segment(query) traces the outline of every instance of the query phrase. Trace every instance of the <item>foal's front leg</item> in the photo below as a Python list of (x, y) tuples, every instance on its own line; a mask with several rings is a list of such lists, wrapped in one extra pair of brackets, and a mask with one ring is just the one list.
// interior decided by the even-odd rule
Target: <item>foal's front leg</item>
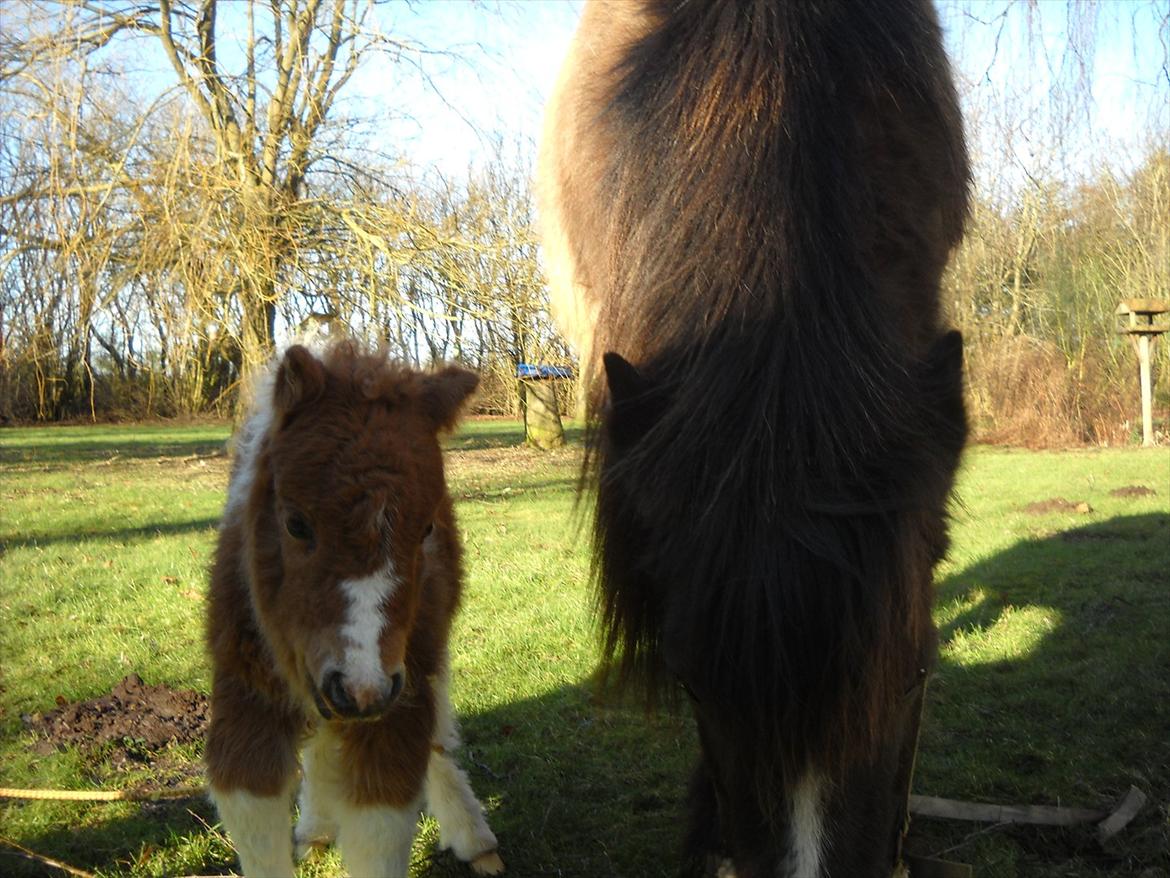
[(497, 851), (498, 843), (485, 818), (482, 806), (477, 799), (464, 772), (459, 768), (450, 754), (460, 746), (458, 731), (449, 697), (448, 677), (445, 669), (433, 679), (436, 711), (434, 742), (429, 759), (426, 778), (426, 796), (428, 809), (439, 823), (441, 847), (451, 849), (459, 859), (470, 864), (475, 873), (481, 875), (498, 875), (504, 871), (504, 864)]
[(302, 778), (298, 801), (299, 814), (294, 833), (297, 860), (303, 859), (312, 847), (323, 847), (335, 841), (338, 833), (338, 810), (343, 800), (346, 788), (341, 771), (341, 751), (339, 739), (325, 727), (321, 727), (306, 741), (302, 753)]
[(294, 875), (292, 837), (290, 830), (290, 805), (296, 770), (296, 743), (301, 719), (230, 679), (216, 679), (212, 694), (212, 720), (207, 742), (206, 755), (210, 792), (224, 826), (238, 854), (242, 871), (249, 878), (290, 878)]
[(429, 747), (430, 714), (424, 698), (418, 703), (398, 706), (379, 721), (329, 725), (317, 734), (337, 735), (341, 787), (334, 807), (337, 829), (337, 843), (349, 874), (355, 876), (385, 876), (389, 878), (405, 878), (408, 872), (412, 842), (417, 828)]
[(226, 790), (212, 786), (211, 795), (220, 816), (221, 822), (231, 840), (239, 859), (241, 871), (246, 878), (294, 878), (293, 849), (290, 831), (291, 784), (276, 795), (269, 796), (256, 794), (243, 789)]

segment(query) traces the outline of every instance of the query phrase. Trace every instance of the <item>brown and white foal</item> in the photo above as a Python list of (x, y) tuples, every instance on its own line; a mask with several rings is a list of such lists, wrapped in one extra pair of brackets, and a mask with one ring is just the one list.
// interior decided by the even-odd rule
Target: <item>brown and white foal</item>
[(405, 876), (420, 808), (426, 807), (440, 823), (440, 843), (483, 875), (502, 872), (497, 843), (465, 776), (449, 755), (460, 744), (448, 693), (448, 635), (461, 593), (461, 553), (437, 434), (453, 426), (478, 377), (454, 366), (431, 374), (416, 373), (346, 342), (318, 354), (294, 345), (259, 384), (254, 408), (240, 436), (212, 575), (207, 634), (214, 669), (211, 727), (205, 753), (212, 795), (247, 876), (292, 876), (295, 834), (289, 832), (291, 796), (297, 783), (299, 749), (303, 771), (295, 836), (297, 853), (336, 839), (352, 876)]

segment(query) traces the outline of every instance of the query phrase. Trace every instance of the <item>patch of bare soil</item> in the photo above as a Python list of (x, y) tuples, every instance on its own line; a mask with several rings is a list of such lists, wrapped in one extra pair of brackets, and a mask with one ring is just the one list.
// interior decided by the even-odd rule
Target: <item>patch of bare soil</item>
[(131, 674), (114, 686), (110, 693), (88, 701), (69, 703), (59, 696), (57, 710), (22, 717), (25, 727), (43, 737), (34, 748), (42, 754), (71, 746), (86, 750), (109, 749), (110, 758), (116, 763), (133, 761), (148, 762), (154, 753), (171, 744), (193, 743), (205, 737), (209, 719), (208, 696), (191, 690), (174, 690), (162, 685), (148, 685), (136, 674)]
[(1055, 512), (1074, 512), (1082, 514), (1087, 514), (1093, 511), (1091, 506), (1086, 501), (1070, 501), (1061, 497), (1057, 497), (1031, 503), (1023, 507), (1023, 511), (1028, 514), (1037, 515), (1047, 514)]
[(1123, 498), (1149, 496), (1157, 494), (1155, 490), (1146, 486), (1136, 485), (1131, 485), (1115, 489), (1109, 492), (1110, 496)]

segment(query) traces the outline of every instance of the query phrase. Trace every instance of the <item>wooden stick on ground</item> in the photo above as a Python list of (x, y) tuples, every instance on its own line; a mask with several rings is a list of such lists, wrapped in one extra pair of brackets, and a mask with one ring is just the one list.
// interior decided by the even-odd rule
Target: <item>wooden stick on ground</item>
[(1135, 786), (1131, 787), (1112, 814), (1098, 824), (1097, 831), (1099, 840), (1103, 842), (1111, 838), (1123, 829), (1137, 814), (1147, 801), (1146, 795)]
[(10, 847), (18, 851), (20, 855), (45, 865), (65, 872), (78, 878), (96, 878), (93, 874), (29, 850), (18, 843), (4, 837), (0, 836), (0, 844)]
[(1146, 802), (1146, 795), (1132, 786), (1112, 812), (1092, 809), (1031, 805), (1004, 805), (968, 802), (913, 794), (910, 798), (910, 812), (917, 816), (994, 823), (1070, 826), (1091, 823), (1098, 824), (1098, 837), (1103, 841), (1115, 835), (1130, 822)]
[(913, 794), (910, 798), (910, 812), (917, 816), (994, 823), (1018, 823), (1064, 826), (1098, 822), (1108, 816), (1106, 812), (1097, 810), (1030, 805), (1004, 805), (968, 802)]

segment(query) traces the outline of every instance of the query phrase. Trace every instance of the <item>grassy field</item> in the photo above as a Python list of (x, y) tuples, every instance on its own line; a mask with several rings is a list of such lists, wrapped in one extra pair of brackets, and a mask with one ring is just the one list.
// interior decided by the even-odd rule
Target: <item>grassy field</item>
[[(1170, 875), (1170, 456), (1165, 449), (1038, 453), (981, 449), (969, 453), (961, 477), (951, 558), (940, 571), (936, 614), (943, 645), (929, 696), (915, 790), (925, 794), (992, 802), (1108, 806), (1133, 783), (1150, 795), (1150, 804), (1126, 831), (1102, 848), (1087, 829), (1019, 828), (916, 820), (912, 838), (917, 851), (973, 864), (978, 876)], [(644, 716), (639, 708), (599, 696), (594, 683), (596, 643), (590, 619), (586, 547), (572, 514), (579, 445), (549, 455), (523, 448), (517, 424), (480, 420), (450, 440), (449, 473), (467, 548), (467, 600), (454, 637), (455, 696), (468, 746), (461, 757), (487, 807), (512, 876), (673, 875), (684, 782), (696, 744), (686, 718)], [(97, 748), (39, 754), (21, 716), (105, 693), (131, 671), (150, 682), (206, 691), (209, 682), (201, 634), (206, 572), (227, 479), (226, 425), (7, 429), (0, 438), (0, 786), (87, 789), (199, 781), (199, 746), (180, 747), (128, 768)], [(95, 874), (136, 876), (228, 873), (234, 858), (205, 799), (160, 804), (86, 804), (0, 801), (0, 837)], [(425, 823), (416, 849), (415, 872), (422, 876), (468, 875), (450, 856), (434, 852), (435, 827)], [(22, 858), (0, 843), (0, 874), (61, 874)], [(311, 858), (301, 874), (324, 878), (341, 873), (334, 855)], [(1110, 492), (1135, 485), (1157, 493), (1116, 497)]]

